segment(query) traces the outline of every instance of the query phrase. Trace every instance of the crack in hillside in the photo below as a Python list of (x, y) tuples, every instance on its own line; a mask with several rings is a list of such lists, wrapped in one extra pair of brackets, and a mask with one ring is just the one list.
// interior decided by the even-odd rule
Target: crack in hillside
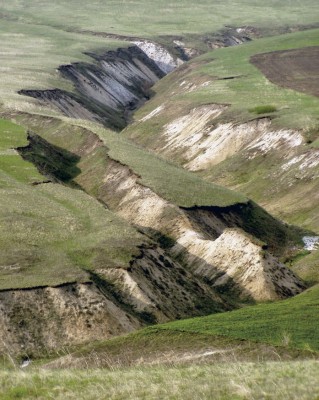
[(71, 81), (75, 89), (75, 94), (57, 88), (48, 90), (22, 89), (17, 93), (38, 99), (58, 110), (68, 117), (84, 119), (99, 122), (112, 129), (119, 131), (126, 127), (129, 122), (134, 111), (138, 108), (153, 95), (151, 88), (157, 81), (165, 76), (168, 71), (175, 68), (175, 62), (168, 52), (159, 46), (158, 48), (161, 53), (160, 57), (154, 61), (151, 56), (147, 56), (148, 49), (141, 50), (137, 44), (126, 48), (120, 48), (115, 51), (108, 51), (102, 54), (85, 53), (93, 59), (94, 63), (77, 62), (67, 65), (60, 65), (59, 70), (61, 76)]
[[(109, 33), (70, 29), (69, 32), (94, 35), (129, 42), (131, 46), (98, 54), (93, 52), (85, 52), (85, 54), (93, 59), (94, 63), (78, 62), (66, 65), (61, 65), (58, 69), (61, 76), (72, 82), (75, 89), (74, 93), (56, 88), (44, 90), (28, 89), (21, 89), (18, 94), (33, 97), (58, 110), (68, 117), (89, 120), (101, 123), (114, 130), (120, 131), (128, 125), (134, 112), (153, 96), (152, 88), (156, 82), (188, 60), (201, 53), (195, 49), (187, 46), (181, 37), (172, 37), (168, 49), (162, 45), (149, 40), (133, 36), (126, 36)], [(211, 49), (237, 45), (250, 40), (257, 35), (256, 30), (251, 27), (235, 28), (227, 26), (224, 30), (211, 35), (206, 35), (200, 39)]]

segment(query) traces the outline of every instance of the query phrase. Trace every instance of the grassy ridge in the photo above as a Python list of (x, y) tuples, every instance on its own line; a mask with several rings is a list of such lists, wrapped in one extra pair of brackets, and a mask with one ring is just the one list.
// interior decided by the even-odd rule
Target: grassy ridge
[[(0, 289), (7, 289), (61, 284), (67, 282), (88, 280), (88, 276), (83, 270), (97, 267), (118, 266), (126, 266), (134, 254), (140, 253), (137, 247), (144, 241), (134, 229), (80, 190), (71, 189), (65, 186), (50, 183), (42, 184), (43, 178), (32, 164), (23, 160), (10, 146), (26, 146), (26, 133), (21, 127), (0, 119), (0, 185), (2, 206), (0, 210), (0, 245), (1, 249), (0, 268)], [(34, 182), (40, 183), (34, 186)]]
[[(239, 203), (245, 203), (249, 200), (243, 195), (222, 187), (205, 181), (193, 174), (164, 160), (152, 153), (132, 143), (123, 137), (94, 123), (76, 120), (71, 124), (68, 118), (66, 123), (58, 119), (52, 119), (47, 123), (47, 119), (26, 114), (16, 117), (20, 124), (27, 127), (40, 135), (49, 142), (56, 146), (62, 147), (71, 152), (80, 149), (80, 144), (85, 142), (85, 137), (94, 133), (102, 140), (108, 149), (108, 153), (111, 158), (129, 167), (139, 178), (140, 183), (150, 188), (161, 197), (179, 206), (188, 207), (204, 205), (223, 207)], [(100, 178), (103, 180), (104, 168), (107, 164), (104, 152), (96, 153), (95, 161), (101, 174)], [(98, 186), (101, 182), (96, 174), (90, 178)], [(79, 166), (86, 163), (85, 158), (80, 161)]]
[(153, 190), (163, 198), (176, 204), (183, 207), (188, 207), (204, 205), (220, 206), (221, 207), (239, 203), (244, 203), (248, 201), (247, 197), (218, 185), (204, 181), (195, 175), (160, 158), (154, 154), (131, 143), (124, 138), (106, 130), (91, 125), (91, 129), (99, 135), (110, 150), (109, 153), (110, 157), (127, 165), (137, 174), (141, 177), (140, 182)]

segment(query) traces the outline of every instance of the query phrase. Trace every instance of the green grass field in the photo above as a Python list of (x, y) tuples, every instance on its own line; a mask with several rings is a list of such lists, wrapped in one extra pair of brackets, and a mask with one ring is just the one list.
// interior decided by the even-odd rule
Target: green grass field
[(194, 3), (189, 0), (173, 3), (167, 0), (160, 2), (154, 0), (144, 1), (129, 0), (121, 1), (108, 1), (98, 0), (88, 4), (83, 1), (72, 0), (67, 3), (60, 0), (53, 3), (48, 1), (39, 0), (30, 2), (26, 0), (14, 0), (9, 3), (1, 5), (0, 9), (9, 18), (19, 17), (25, 22), (56, 26), (63, 29), (63, 27), (88, 29), (98, 31), (132, 35), (143, 35), (143, 37), (153, 37), (161, 35), (170, 35), (193, 34), (212, 32), (222, 28), (226, 25), (240, 26), (245, 25), (258, 25), (268, 30), (289, 25), (309, 24), (318, 22), (318, 4), (313, 0), (308, 0), (301, 3), (297, 0), (281, 3), (271, 0), (266, 3), (256, 0), (246, 0), (239, 3), (230, 0), (222, 1), (199, 0), (194, 8)]
[(167, 1), (161, 3), (154, 1), (110, 1), (106, 3), (100, 0), (89, 4), (83, 1), (73, 0), (67, 3), (60, 1), (54, 3), (47, 1), (16, 1), (0, 5), (0, 33), (2, 64), (0, 71), (0, 98), (6, 108), (50, 114), (55, 113), (47, 107), (41, 107), (33, 100), (17, 95), (17, 91), (23, 89), (42, 89), (58, 87), (62, 89), (72, 90), (70, 83), (60, 77), (57, 71), (59, 65), (77, 61), (92, 61), (82, 52), (95, 51), (129, 45), (127, 43), (76, 32), (81, 29), (118, 34), (134, 35), (153, 38), (165, 43), (171, 42), (169, 35), (181, 36), (205, 49), (201, 40), (195, 40), (193, 36), (215, 32), (226, 25), (241, 26), (256, 26), (269, 33), (287, 26), (318, 23), (315, 11), (317, 7), (315, 0), (308, 0), (307, 3), (291, 0), (286, 4), (280, 4), (273, 0), (266, 5), (258, 0), (248, 0), (239, 4), (230, 0), (225, 2), (202, 0), (196, 3), (196, 8), (189, 0), (173, 4)]

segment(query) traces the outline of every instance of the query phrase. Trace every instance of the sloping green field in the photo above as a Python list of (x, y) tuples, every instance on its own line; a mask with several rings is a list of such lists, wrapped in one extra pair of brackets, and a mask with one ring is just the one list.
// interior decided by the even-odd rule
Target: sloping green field
[[(274, 127), (301, 129), (305, 133), (318, 128), (317, 112), (319, 105), (319, 99), (314, 96), (301, 93), (291, 89), (286, 89), (269, 82), (259, 69), (250, 62), (250, 58), (255, 54), (283, 50), (295, 49), (314, 46), (319, 46), (319, 29), (270, 37), (262, 38), (240, 46), (231, 47), (214, 50), (194, 59), (186, 66), (174, 72), (157, 83), (155, 87), (156, 96), (135, 114), (135, 121), (140, 120), (159, 105), (164, 105), (164, 110), (151, 118), (131, 125), (125, 130), (125, 134), (143, 143), (147, 143), (150, 147), (165, 125), (173, 119), (185, 115), (193, 108), (208, 104), (225, 104), (230, 106), (216, 122), (245, 122), (261, 116), (269, 116), (273, 119)], [(185, 90), (185, 83), (193, 84), (192, 90)], [(273, 107), (269, 113), (269, 106)]]
[(283, 301), (267, 304), (258, 305), (216, 315), (205, 317), (173, 322), (169, 324), (158, 326), (153, 329), (158, 329), (157, 333), (160, 334), (161, 329), (184, 332), (203, 333), (211, 335), (223, 336), (228, 338), (250, 340), (281, 346), (283, 345), (294, 348), (307, 349), (319, 352), (319, 327), (317, 322), (319, 315), (319, 287), (316, 286), (293, 298)]
[(116, 360), (121, 365), (128, 365), (137, 363), (139, 358), (165, 361), (161, 354), (177, 354), (176, 358), (171, 357), (172, 362), (178, 362), (182, 354), (192, 354), (204, 349), (223, 350), (220, 355), (216, 351), (215, 360), (224, 361), (237, 359), (242, 360), (255, 360), (259, 358), (276, 359), (283, 357), (318, 357), (319, 351), (319, 344), (318, 340), (319, 332), (318, 324), (319, 308), (319, 287), (318, 285), (295, 297), (287, 300), (272, 303), (246, 307), (238, 310), (216, 314), (208, 316), (177, 321), (145, 328), (129, 335), (102, 342), (92, 343), (75, 351), (72, 355), (88, 360), (90, 365), (99, 359), (101, 366), (111, 366), (116, 364)]
[(26, 134), (21, 127), (4, 120), (0, 120), (0, 181), (1, 201), (0, 218), (1, 222), (0, 229), (1, 262), (0, 271), (0, 289), (20, 288), (63, 284), (61, 283), (88, 280), (88, 274), (82, 269), (92, 269), (103, 266), (127, 266), (133, 255), (139, 254), (138, 246), (145, 240), (131, 227), (82, 191), (51, 183), (42, 183), (44, 179), (32, 164), (23, 160), (13, 147), (27, 145)]

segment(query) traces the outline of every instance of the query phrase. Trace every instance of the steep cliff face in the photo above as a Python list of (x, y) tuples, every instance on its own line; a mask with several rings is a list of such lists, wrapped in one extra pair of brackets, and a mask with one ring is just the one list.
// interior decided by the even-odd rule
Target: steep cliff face
[[(207, 269), (214, 272), (210, 277), (211, 282), (223, 275), (223, 281), (236, 286), (239, 293), (246, 294), (257, 300), (261, 300), (281, 298), (299, 293), (304, 287), (301, 281), (267, 251), (262, 250), (263, 244), (252, 237), (245, 234), (245, 230), (268, 242), (272, 251), (276, 251), (273, 246), (280, 231), (285, 237), (284, 229), (280, 224), (265, 213), (265, 223), (273, 223), (274, 232), (259, 232), (253, 225), (260, 223), (256, 220), (250, 227), (243, 222), (250, 207), (259, 207), (248, 204), (231, 211), (220, 209), (206, 211), (205, 219), (197, 219), (196, 210), (184, 210), (160, 197), (150, 189), (140, 184), (137, 176), (126, 167), (113, 160), (109, 160), (108, 166), (104, 172), (103, 182), (98, 192), (98, 198), (114, 211), (132, 223), (139, 226), (155, 238), (162, 235), (172, 238), (176, 244), (169, 250), (174, 257), (181, 257), (190, 270), (202, 276), (207, 276), (202, 272)], [(247, 256), (243, 258), (243, 242), (251, 245), (254, 250)], [(278, 269), (286, 277), (280, 284), (276, 285), (277, 277), (274, 272)], [(228, 228), (241, 228), (233, 231), (233, 238), (226, 233)], [(259, 262), (263, 253), (267, 262)], [(223, 242), (223, 247), (219, 249), (219, 240)], [(260, 275), (265, 276), (260, 286)], [(80, 176), (78, 182), (85, 185)], [(222, 241), (225, 235), (228, 240)], [(283, 241), (290, 241), (287, 237)], [(255, 268), (250, 268), (253, 263)]]
[(92, 279), (84, 283), (78, 282), (55, 286), (0, 291), (0, 351), (4, 354), (30, 354), (59, 348), (63, 346), (79, 344), (94, 340), (109, 338), (130, 332), (149, 323), (164, 322), (190, 316), (197, 316), (219, 311), (232, 309), (211, 287), (195, 277), (182, 266), (168, 256), (163, 250), (156, 246), (141, 249), (140, 255), (131, 261), (127, 268), (110, 266), (101, 264), (89, 273)]
[(174, 58), (169, 52), (159, 45), (146, 41), (137, 41), (135, 46), (124, 48), (98, 55), (91, 53), (87, 53), (94, 59), (94, 63), (76, 63), (60, 66), (59, 70), (62, 76), (72, 81), (75, 88), (75, 93), (70, 93), (59, 89), (45, 90), (20, 90), (20, 94), (33, 97), (51, 105), (69, 117), (97, 121), (115, 129), (121, 129), (125, 127), (130, 118), (131, 113), (140, 105), (152, 95), (151, 87), (160, 79), (183, 61)]
[(0, 351), (5, 354), (30, 354), (34, 352), (59, 348), (65, 345), (77, 344), (121, 334), (131, 331), (141, 326), (141, 322), (124, 311), (108, 298), (102, 294), (98, 287), (91, 283), (83, 284), (75, 283), (56, 287), (38, 288), (23, 290), (15, 290), (0, 292), (0, 319), (1, 323), (0, 336)]
[[(221, 123), (217, 120), (229, 106), (224, 105), (212, 104), (191, 109), (189, 113), (175, 119), (164, 126), (162, 131), (158, 138), (154, 140), (152, 147), (163, 154), (181, 160), (185, 168), (194, 171), (206, 170), (241, 152), (245, 152), (246, 158), (251, 160), (255, 158), (279, 150), (286, 160), (293, 155), (296, 148), (304, 143), (304, 138), (300, 132), (289, 129), (273, 129), (270, 118), (258, 118), (245, 123)], [(161, 109), (157, 109), (141, 119), (141, 123), (160, 114), (164, 109), (164, 105)]]
[(214, 289), (195, 276), (183, 266), (175, 260), (171, 258), (160, 248), (147, 249), (143, 252), (143, 256), (138, 259), (127, 269), (115, 268), (110, 268), (97, 271), (102, 278), (109, 282), (113, 287), (117, 297), (120, 297), (122, 302), (135, 310), (137, 314), (146, 318), (149, 316), (151, 322), (165, 322), (174, 319), (187, 318), (190, 312), (194, 315), (202, 315), (208, 312), (213, 312), (226, 310), (231, 308), (226, 301), (221, 299)]

